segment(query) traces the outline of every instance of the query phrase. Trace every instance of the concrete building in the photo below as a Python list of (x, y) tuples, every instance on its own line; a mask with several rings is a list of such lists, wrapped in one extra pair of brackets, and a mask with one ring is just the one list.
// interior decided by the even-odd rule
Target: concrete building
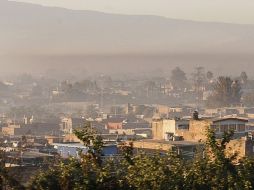
[(6, 125), (8, 126), (2, 127), (2, 134), (5, 136), (10, 136), (15, 135), (15, 129), (19, 129), (21, 126), (18, 124), (8, 124)]
[(72, 133), (72, 119), (70, 118), (65, 117), (61, 119), (60, 127), (61, 131), (62, 131), (66, 134), (68, 134)]
[[(233, 138), (227, 146), (227, 153), (232, 154), (237, 153), (239, 158), (247, 156), (253, 156), (254, 154), (253, 143), (251, 133), (252, 132), (250, 127), (248, 124), (248, 119), (243, 118), (239, 117), (227, 116), (229, 117), (215, 118), (192, 119), (190, 120), (182, 120), (158, 119), (154, 119), (152, 125), (153, 141), (149, 142), (149, 146), (154, 142), (153, 146), (158, 145), (158, 141), (163, 144), (163, 147), (156, 147), (159, 149), (168, 149), (168, 146), (164, 147), (166, 140), (174, 142), (175, 141), (181, 142), (180, 144), (185, 142), (204, 143), (207, 138), (207, 129), (213, 129), (218, 140), (219, 141), (222, 137), (224, 133), (233, 130), (234, 134)], [(143, 146), (147, 149), (148, 147)], [(140, 145), (140, 141), (138, 146)], [(161, 142), (165, 142), (164, 144)]]
[(238, 138), (245, 137), (247, 132), (249, 132), (249, 130), (247, 126), (248, 120), (244, 118), (236, 117), (224, 117), (220, 118), (202, 119), (197, 120), (193, 120), (193, 119), (189, 121), (189, 128), (187, 129), (182, 129), (178, 128), (176, 131), (176, 135), (181, 136), (182, 136), (184, 140), (193, 141), (199, 141), (203, 140), (203, 142), (206, 138), (207, 129), (214, 129), (215, 132), (218, 138), (222, 136), (225, 131), (227, 132), (231, 130), (233, 130), (235, 134), (235, 137)]
[[(136, 152), (143, 151), (150, 153), (148, 152), (156, 152), (160, 151), (160, 153), (165, 153), (169, 151), (173, 151), (182, 156), (186, 159), (190, 159), (194, 157), (195, 152), (199, 147), (203, 147), (203, 144), (199, 143), (200, 142), (186, 141), (175, 141), (155, 140), (150, 140), (146, 139), (146, 140), (135, 141), (131, 142), (133, 144), (133, 147)], [(130, 142), (127, 142), (127, 144), (130, 143)]]
[(189, 127), (189, 121), (184, 119), (154, 119), (152, 123), (152, 129), (153, 139), (158, 140), (170, 140), (170, 138), (174, 138), (175, 135), (176, 137), (176, 131), (181, 129), (182, 130), (187, 130)]
[(68, 134), (72, 134), (74, 129), (78, 128), (83, 126), (86, 121), (84, 120), (86, 119), (80, 118), (74, 118), (68, 117), (64, 117), (62, 118), (61, 119), (60, 128), (63, 133)]
[(224, 117), (222, 118), (208, 119), (190, 120), (189, 125), (189, 129), (181, 129), (176, 131), (176, 134), (182, 137), (184, 141), (202, 142), (204, 143), (205, 142), (207, 138), (206, 134), (208, 129), (213, 129), (218, 140), (219, 141), (222, 137), (224, 133), (224, 132), (228, 132), (232, 129), (234, 131), (234, 135), (232, 140), (227, 145), (226, 153), (231, 155), (235, 153), (238, 153), (237, 158), (241, 158), (247, 156), (253, 156), (254, 154), (253, 143), (252, 139), (247, 136), (247, 135), (249, 131), (249, 127), (247, 126), (248, 120), (244, 118), (236, 117)]

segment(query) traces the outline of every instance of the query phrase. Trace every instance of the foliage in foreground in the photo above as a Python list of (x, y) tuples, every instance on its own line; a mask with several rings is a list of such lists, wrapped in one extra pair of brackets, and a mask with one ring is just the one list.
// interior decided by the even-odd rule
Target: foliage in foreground
[(225, 149), (233, 134), (231, 133), (225, 133), (221, 141), (216, 141), (215, 135), (213, 131), (208, 131), (205, 149), (200, 148), (193, 160), (186, 161), (179, 156), (172, 152), (165, 154), (147, 154), (143, 153), (137, 154), (133, 154), (133, 149), (131, 144), (127, 146), (122, 146), (122, 155), (116, 158), (102, 159), (101, 157), (102, 143), (101, 139), (95, 134), (90, 125), (86, 125), (82, 130), (76, 131), (76, 135), (88, 146), (92, 149), (86, 155), (80, 154), (80, 160), (70, 158), (67, 163), (62, 163), (53, 167), (48, 171), (40, 173), (31, 181), (29, 189), (37, 189), (42, 190), (46, 189), (63, 190), (103, 190), (107, 189), (114, 190), (120, 189), (127, 190), (139, 190), (143, 189), (152, 190), (176, 189), (177, 190), (207, 190), (248, 189), (254, 189), (254, 160), (250, 159), (243, 159), (239, 164), (235, 165), (236, 155), (226, 156)]

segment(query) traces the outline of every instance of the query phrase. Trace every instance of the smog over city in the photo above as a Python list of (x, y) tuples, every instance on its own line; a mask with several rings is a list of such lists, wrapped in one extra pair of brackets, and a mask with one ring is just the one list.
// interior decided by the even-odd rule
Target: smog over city
[(53, 189), (67, 190), (78, 189), (124, 189), (128, 190), (151, 189), (224, 189), (254, 189), (254, 5), (254, 0), (187, 0), (15, 0), (0, 0), (0, 174), (0, 189)]

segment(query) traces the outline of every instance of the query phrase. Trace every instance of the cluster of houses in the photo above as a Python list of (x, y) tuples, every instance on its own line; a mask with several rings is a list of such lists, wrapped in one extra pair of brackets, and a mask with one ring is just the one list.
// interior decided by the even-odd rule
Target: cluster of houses
[[(165, 152), (171, 150), (175, 151), (187, 158), (192, 158), (197, 148), (205, 144), (207, 129), (214, 129), (217, 139), (221, 139), (225, 131), (234, 131), (234, 135), (232, 140), (229, 144), (228, 153), (232, 154), (237, 152), (239, 158), (254, 155), (253, 141), (254, 127), (253, 118), (254, 108), (236, 107), (200, 110), (199, 113), (190, 107), (171, 107), (160, 105), (153, 105), (155, 111), (151, 117), (140, 115), (135, 115), (133, 111), (136, 107), (128, 104), (126, 114), (121, 115), (113, 114), (104, 114), (100, 117), (95, 119), (81, 117), (77, 118), (65, 116), (55, 121), (40, 123), (42, 122), (36, 122), (36, 118), (30, 117), (24, 117), (22, 121), (18, 122), (13, 122), (9, 120), (2, 121), (0, 129), (1, 133), (2, 150), (9, 152), (9, 158), (20, 157), (16, 164), (20, 163), (22, 157), (22, 164), (33, 164), (45, 160), (45, 157), (49, 159), (56, 155), (66, 158), (70, 156), (78, 157), (80, 149), (84, 154), (88, 150), (75, 135), (74, 131), (82, 127), (88, 122), (103, 138), (104, 144), (103, 152), (104, 156), (118, 154), (118, 147), (124, 142), (133, 142), (134, 151), (160, 151)], [(19, 152), (22, 148), (22, 154)]]
[[(207, 116), (197, 115), (198, 113), (194, 111), (193, 117), (186, 117), (164, 118), (158, 117), (153, 119), (152, 124), (152, 139), (145, 139), (133, 142), (135, 148), (138, 149), (153, 151), (156, 150), (168, 151), (169, 150), (176, 150), (179, 154), (181, 153), (186, 156), (193, 156), (198, 146), (204, 146), (207, 138), (208, 129), (214, 130), (217, 140), (222, 139), (224, 132), (234, 131), (234, 134), (231, 141), (227, 146), (227, 154), (233, 154), (237, 153), (238, 158), (249, 156), (254, 156), (253, 135), (254, 135), (253, 124), (250, 118), (244, 117), (240, 117), (239, 115), (235, 114), (221, 116)], [(239, 108), (230, 108), (229, 110), (234, 110), (239, 110)], [(225, 111), (229, 109), (224, 108)]]

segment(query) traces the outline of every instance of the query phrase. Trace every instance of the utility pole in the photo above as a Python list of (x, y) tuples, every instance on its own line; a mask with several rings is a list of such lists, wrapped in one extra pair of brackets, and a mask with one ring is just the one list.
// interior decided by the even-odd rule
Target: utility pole
[(102, 86), (100, 96), (100, 107), (102, 114), (103, 112), (103, 105), (104, 107), (103, 103), (104, 105), (103, 98), (104, 100), (103, 95), (103, 84)]

